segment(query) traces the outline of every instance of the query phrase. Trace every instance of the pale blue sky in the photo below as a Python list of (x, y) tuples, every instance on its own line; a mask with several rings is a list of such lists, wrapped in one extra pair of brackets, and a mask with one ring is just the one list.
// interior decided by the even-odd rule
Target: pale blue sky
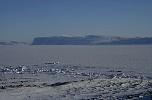
[(65, 35), (80, 36), (92, 34), (103, 35), (131, 37), (137, 36), (144, 37), (152, 36), (152, 0), (0, 0), (0, 40), (6, 40), (27, 41), (31, 41), (35, 37), (44, 36)]

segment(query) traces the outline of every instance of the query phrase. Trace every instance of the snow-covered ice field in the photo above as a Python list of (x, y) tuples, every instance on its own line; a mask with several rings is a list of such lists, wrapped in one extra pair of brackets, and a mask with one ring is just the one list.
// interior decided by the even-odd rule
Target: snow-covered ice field
[(97, 67), (77, 66), (66, 65), (54, 64), (50, 63), (52, 64), (45, 64), (29, 66), (8, 67), (5, 67), (1, 69), (0, 88), (0, 99), (3, 100), (58, 100), (88, 100), (115, 99), (142, 99), (144, 100), (151, 99), (152, 91), (152, 77), (138, 76), (129, 75), (124, 72), (120, 70), (109, 70), (102, 68)]
[(126, 99), (130, 100), (151, 100), (152, 98), (152, 45), (137, 45), (125, 46), (118, 46), (0, 46), (0, 100), (103, 100), (108, 99), (113, 100), (118, 99), (122, 100)]

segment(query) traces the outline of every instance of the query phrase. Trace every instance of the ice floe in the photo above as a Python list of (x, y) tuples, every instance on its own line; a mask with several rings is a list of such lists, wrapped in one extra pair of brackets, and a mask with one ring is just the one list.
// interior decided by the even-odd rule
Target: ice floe
[(38, 65), (25, 65), (9, 66), (5, 66), (1, 67), (0, 72), (1, 77), (0, 78), (0, 100), (5, 100), (10, 98), (13, 100), (26, 100), (30, 99), (37, 100), (37, 99), (42, 100), (46, 99), (47, 100), (101, 100), (108, 99), (112, 100), (119, 99), (123, 100), (126, 99), (152, 99), (152, 79), (151, 77), (135, 75), (124, 72), (126, 71), (116, 70), (110, 70), (108, 69), (106, 70), (101, 67), (101, 68), (94, 66), (89, 67), (85, 66), (61, 65), (63, 64), (42, 64)]

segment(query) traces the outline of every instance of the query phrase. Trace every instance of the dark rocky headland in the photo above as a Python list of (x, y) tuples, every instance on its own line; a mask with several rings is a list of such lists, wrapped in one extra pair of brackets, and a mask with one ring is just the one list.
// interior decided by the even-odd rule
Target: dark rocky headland
[(140, 44), (152, 44), (152, 37), (143, 37), (127, 38), (122, 37), (110, 36), (104, 36), (100, 35), (102, 36), (94, 35), (89, 35), (82, 37), (76, 37), (72, 36), (74, 37), (64, 36), (60, 36), (44, 37), (40, 37), (34, 38), (32, 45), (125, 45)]

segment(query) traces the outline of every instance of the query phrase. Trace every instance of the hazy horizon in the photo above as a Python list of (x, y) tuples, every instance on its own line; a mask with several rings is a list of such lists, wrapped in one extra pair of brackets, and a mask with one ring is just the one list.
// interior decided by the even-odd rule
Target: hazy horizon
[(152, 0), (125, 0), (127, 1), (121, 0), (44, 0), (0, 0), (0, 40), (11, 41), (19, 41), (30, 42), (36, 37), (46, 37), (63, 35), (72, 36), (96, 35), (116, 36), (125, 37), (152, 37), (152, 29), (151, 31), (152, 23)]
[(32, 43), (35, 38), (44, 37), (44, 38), (47, 37), (57, 37), (61, 36), (66, 37), (85, 37), (89, 35), (103, 36), (110, 37), (115, 37), (128, 38), (145, 38), (150, 37), (151, 39), (151, 36), (142, 36), (144, 37), (140, 36), (141, 37), (134, 36), (130, 37), (132, 36), (125, 36), (127, 37), (123, 36), (116, 36), (104, 35), (92, 34), (88, 34), (86, 35), (59, 35), (45, 36), (40, 36), (34, 37), (30, 40), (28, 41), (24, 41), (20, 40), (22, 41), (14, 40), (7, 40), (1, 39), (0, 42), (12, 42), (10, 41), (18, 42), (31, 43)]

